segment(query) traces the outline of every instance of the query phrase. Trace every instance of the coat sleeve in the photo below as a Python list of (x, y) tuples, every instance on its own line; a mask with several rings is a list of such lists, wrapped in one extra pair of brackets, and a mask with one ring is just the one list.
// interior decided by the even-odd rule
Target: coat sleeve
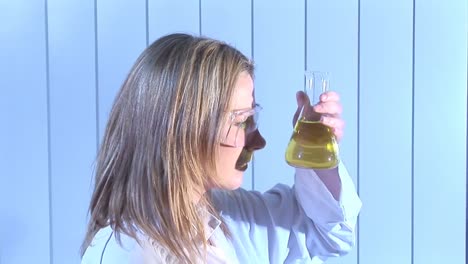
[(305, 169), (296, 169), (294, 186), (290, 187), (280, 183), (266, 192), (248, 191), (241, 189), (231, 193), (218, 192), (213, 196), (215, 204), (220, 210), (223, 218), (232, 234), (232, 243), (240, 260), (249, 258), (253, 255), (257, 256), (259, 260), (269, 261), (271, 263), (292, 263), (299, 260), (312, 260), (312, 263), (321, 263), (331, 256), (341, 256), (349, 252), (355, 244), (355, 228), (361, 204), (353, 183), (344, 166), (340, 164), (338, 170), (341, 182), (340, 199), (336, 200), (313, 170)]

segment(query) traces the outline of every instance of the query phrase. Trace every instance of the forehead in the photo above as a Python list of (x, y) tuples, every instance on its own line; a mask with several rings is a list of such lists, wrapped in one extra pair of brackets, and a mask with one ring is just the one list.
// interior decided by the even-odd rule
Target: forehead
[(254, 100), (254, 86), (253, 81), (250, 75), (246, 72), (242, 72), (239, 76), (234, 87), (233, 96), (231, 100), (231, 108), (232, 110), (236, 109), (240, 109), (251, 108), (253, 104)]

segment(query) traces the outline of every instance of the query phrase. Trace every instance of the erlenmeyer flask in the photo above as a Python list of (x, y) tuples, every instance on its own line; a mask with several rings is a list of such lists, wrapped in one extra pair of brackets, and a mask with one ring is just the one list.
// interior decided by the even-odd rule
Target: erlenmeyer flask
[(334, 168), (339, 164), (339, 149), (336, 138), (332, 129), (320, 122), (322, 115), (313, 111), (312, 105), (319, 102), (320, 95), (329, 89), (329, 74), (325, 72), (319, 72), (313, 71), (311, 72), (306, 72), (306, 83), (305, 92), (309, 98), (310, 104), (304, 105), (295, 125), (294, 130), (286, 150), (285, 158), (288, 164), (295, 167), (322, 169)]

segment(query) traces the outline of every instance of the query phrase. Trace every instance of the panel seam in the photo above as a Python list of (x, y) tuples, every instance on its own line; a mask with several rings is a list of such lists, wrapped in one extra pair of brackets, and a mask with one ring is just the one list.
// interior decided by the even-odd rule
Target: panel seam
[[(307, 8), (308, 8), (307, 4), (307, 0), (304, 0), (304, 10), (305, 8), (304, 15), (304, 19), (305, 23), (304, 30), (304, 71), (308, 70), (307, 69), (307, 59), (308, 55), (307, 51), (308, 39), (308, 33), (307, 35), (308, 27), (308, 12)], [(304, 88), (306, 84), (305, 78), (305, 75), (303, 75), (303, 84)]]
[[(251, 60), (252, 62), (256, 61), (254, 59), (254, 0), (251, 0)], [(252, 174), (251, 181), (251, 189), (254, 190), (255, 190), (255, 154), (252, 158), (252, 163), (251, 176)]]
[(146, 47), (150, 46), (149, 45), (149, 0), (145, 0), (145, 16), (146, 36)]
[[(357, 38), (357, 151), (357, 190), (358, 196), (360, 193), (360, 154), (361, 156), (360, 147), (360, 120), (360, 97), (361, 99), (360, 90), (360, 53), (361, 23), (361, 4), (360, 0), (358, 0), (358, 5), (357, 9), (358, 13)], [(358, 218), (356, 223), (357, 227), (357, 235), (356, 233), (357, 241), (357, 263), (359, 264), (360, 262), (360, 218)]]
[[(468, 242), (467, 244), (468, 238), (468, 172), (468, 132), (467, 134), (468, 126), (468, 92), (467, 95), (467, 116), (465, 129), (466, 139), (466, 166), (465, 170), (466, 180), (466, 187), (465, 191), (466, 195), (465, 211), (466, 215), (465, 222), (466, 223), (465, 230), (465, 263), (468, 263)], [(468, 90), (468, 34), (467, 36), (467, 58), (466, 56), (467, 62), (467, 76), (466, 87)]]
[(49, 49), (49, 43), (48, 4), (48, 0), (45, 0), (44, 12), (45, 18), (45, 51), (46, 81), (46, 85), (47, 123), (47, 155), (48, 177), (48, 195), (49, 217), (49, 260), (51, 264), (53, 264), (54, 260), (53, 255), (54, 254), (53, 249), (53, 208), (52, 197), (53, 199), (52, 190), (52, 170), (51, 129), (51, 109), (50, 105), (51, 101), (50, 96), (50, 72)]
[(199, 13), (199, 35), (202, 36), (202, 0), (199, 0), (199, 11), (198, 9)]
[(100, 140), (100, 115), (99, 117), (100, 112), (99, 95), (100, 97), (99, 84), (99, 68), (98, 47), (98, 18), (97, 20), (98, 15), (97, 13), (98, 11), (97, 0), (94, 0), (94, 26), (95, 48), (95, 66), (95, 96), (96, 118), (96, 152), (100, 151), (99, 150)]
[(415, 25), (416, 19), (415, 21), (416, 9), (415, 0), (413, 0), (413, 11), (412, 46), (412, 118), (411, 141), (411, 263), (414, 264), (414, 162), (415, 138), (414, 134), (415, 130)]

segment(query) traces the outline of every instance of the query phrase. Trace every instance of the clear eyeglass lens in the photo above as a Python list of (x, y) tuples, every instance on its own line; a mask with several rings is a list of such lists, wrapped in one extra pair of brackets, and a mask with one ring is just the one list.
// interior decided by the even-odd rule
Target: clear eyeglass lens
[[(223, 143), (230, 146), (236, 147), (240, 147), (244, 145), (245, 141), (240, 138), (241, 136), (252, 132), (257, 129), (258, 113), (262, 108), (257, 104), (254, 108), (248, 111), (240, 113), (232, 113), (233, 115), (231, 119), (231, 124), (227, 134)], [(244, 130), (244, 134), (239, 130)], [(234, 140), (234, 142), (231, 141)]]

